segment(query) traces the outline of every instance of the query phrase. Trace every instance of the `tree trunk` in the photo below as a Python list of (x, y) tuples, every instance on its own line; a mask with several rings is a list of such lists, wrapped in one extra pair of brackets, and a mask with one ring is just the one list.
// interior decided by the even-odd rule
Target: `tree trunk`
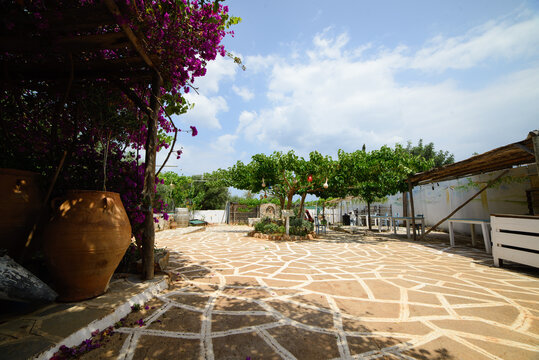
[[(402, 194), (403, 198), (403, 215), (401, 216), (406, 217), (408, 216), (408, 194), (407, 192), (403, 192)], [(403, 221), (403, 226), (406, 226), (406, 221)]]
[(299, 211), (300, 219), (302, 219), (302, 221), (305, 217), (304, 210), (304, 203), (307, 193), (305, 193), (301, 195), (301, 198)]
[(148, 131), (146, 144), (145, 165), (145, 171), (143, 193), (143, 209), (145, 216), (142, 240), (142, 279), (147, 280), (154, 279), (154, 253), (155, 231), (153, 216), (153, 206), (155, 182), (156, 160), (157, 128), (157, 121), (159, 109), (157, 98), (161, 87), (161, 77), (155, 72), (152, 79), (152, 87), (150, 105), (153, 115), (148, 117), (147, 125)]
[[(283, 209), (284, 211), (285, 206), (285, 198), (284, 196), (280, 196), (279, 199), (280, 204), (280, 208), (281, 214)], [(282, 218), (282, 215), (281, 216)]]
[(370, 202), (367, 202), (367, 216), (368, 226), (369, 230), (372, 230), (371, 218), (370, 211)]
[(287, 196), (287, 210), (290, 210), (292, 205), (292, 201), (294, 193), (293, 192), (289, 192)]

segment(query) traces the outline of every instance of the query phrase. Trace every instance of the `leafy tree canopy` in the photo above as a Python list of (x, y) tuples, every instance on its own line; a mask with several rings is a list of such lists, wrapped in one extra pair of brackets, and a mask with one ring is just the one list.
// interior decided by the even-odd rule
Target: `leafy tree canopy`
[(439, 150), (438, 152), (435, 151), (433, 142), (428, 143), (427, 145), (423, 145), (423, 139), (420, 139), (417, 146), (412, 146), (412, 142), (408, 140), (407, 144), (406, 151), (415, 156), (420, 156), (427, 160), (433, 160), (434, 162), (433, 167), (441, 167), (441, 166), (454, 163), (454, 155), (446, 151)]

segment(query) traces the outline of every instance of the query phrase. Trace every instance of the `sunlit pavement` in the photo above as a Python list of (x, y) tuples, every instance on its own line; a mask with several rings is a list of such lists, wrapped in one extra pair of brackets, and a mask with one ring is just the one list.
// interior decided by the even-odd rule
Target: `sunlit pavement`
[(174, 280), (169, 290), (162, 293), (145, 314), (144, 325), (117, 329), (122, 337), (117, 350), (108, 353), (120, 359), (309, 359), (539, 359), (539, 272), (532, 268), (497, 269), (492, 266), (492, 258), (480, 250), (462, 247), (452, 249), (443, 244), (430, 244), (407, 241), (405, 236), (348, 234), (332, 232), (320, 239), (291, 242), (271, 241), (247, 237), (248, 226), (210, 226), (204, 231), (186, 235), (173, 230), (156, 233), (156, 245), (173, 250), (170, 266)]

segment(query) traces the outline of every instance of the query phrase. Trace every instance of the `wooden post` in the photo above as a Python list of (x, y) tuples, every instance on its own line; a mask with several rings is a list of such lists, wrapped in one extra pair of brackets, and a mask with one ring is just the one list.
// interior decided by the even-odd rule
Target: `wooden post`
[(532, 135), (532, 139), (534, 150), (535, 155), (537, 172), (537, 176), (539, 177), (539, 135), (535, 135), (533, 132), (529, 134)]
[(476, 246), (475, 245), (475, 227), (473, 223), (471, 224), (470, 225), (471, 236), (472, 242), (472, 247)]
[(499, 179), (509, 171), (510, 170), (506, 170), (501, 173), (494, 179), (489, 181), (485, 187), (471, 197), (465, 202), (458, 207), (447, 216), (441, 220), (423, 234), (422, 237), (423, 238), (429, 233), (437, 228), (440, 224), (448, 219), (467, 204), (493, 184), (493, 183)]
[[(403, 198), (403, 210), (402, 215), (403, 217), (407, 217), (408, 215), (408, 197), (407, 192), (403, 192), (402, 194)], [(406, 226), (406, 220), (404, 220), (403, 223), (404, 226)]]
[(368, 228), (371, 232), (372, 230), (371, 218), (370, 211), (370, 202), (367, 202), (367, 214)]
[(412, 183), (410, 179), (408, 179), (409, 192), (411, 209), (412, 224), (413, 230), (413, 239), (416, 240), (417, 240), (416, 236), (416, 232), (415, 213), (413, 196), (413, 187)]
[(159, 106), (158, 97), (162, 83), (162, 79), (157, 72), (154, 71), (152, 78), (151, 98), (150, 100), (151, 116), (148, 117), (147, 126), (147, 135), (145, 161), (145, 171), (143, 193), (143, 210), (145, 214), (144, 227), (142, 238), (142, 278), (146, 280), (154, 279), (154, 257), (155, 227), (153, 217), (153, 206), (155, 182), (156, 160), (157, 130), (157, 121), (159, 110)]

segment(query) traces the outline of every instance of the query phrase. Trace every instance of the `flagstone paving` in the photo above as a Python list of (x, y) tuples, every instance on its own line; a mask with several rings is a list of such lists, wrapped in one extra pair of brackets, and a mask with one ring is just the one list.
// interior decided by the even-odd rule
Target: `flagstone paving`
[(347, 234), (330, 232), (324, 238), (307, 241), (281, 242), (246, 237), (248, 227), (216, 226), (201, 232), (178, 236), (173, 230), (156, 233), (156, 245), (171, 249), (172, 286), (158, 297), (153, 310), (146, 313), (144, 327), (119, 328), (121, 349), (110, 352), (119, 359), (427, 359), (539, 359), (539, 272), (531, 268), (501, 269), (492, 267), (492, 258), (480, 250), (469, 248), (449, 248), (445, 245), (414, 242), (388, 234)]

